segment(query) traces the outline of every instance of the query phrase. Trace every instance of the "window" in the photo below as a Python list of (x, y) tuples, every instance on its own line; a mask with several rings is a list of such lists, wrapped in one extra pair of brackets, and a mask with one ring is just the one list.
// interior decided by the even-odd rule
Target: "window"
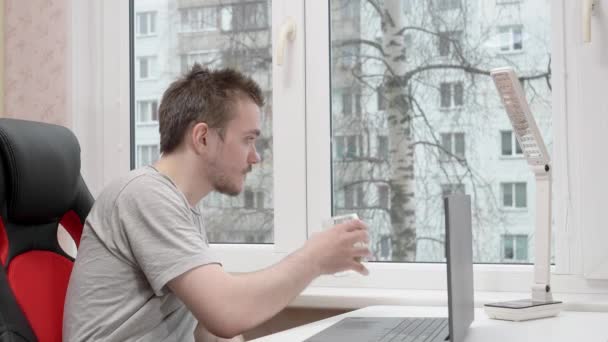
[(348, 135), (347, 140), (346, 158), (353, 158), (357, 157), (357, 145), (358, 139), (357, 141), (357, 136), (349, 136)]
[(347, 209), (357, 208), (361, 208), (366, 206), (365, 201), (363, 186), (358, 184), (359, 185), (347, 185), (344, 190), (344, 208)]
[(377, 137), (378, 147), (377, 146), (378, 151), (377, 155), (379, 159), (387, 160), (385, 159), (387, 159), (389, 155), (388, 136), (379, 136)]
[(156, 72), (156, 64), (157, 58), (154, 56), (143, 56), (137, 58), (138, 66), (137, 71), (138, 69), (137, 75), (140, 80), (156, 78), (157, 77)]
[(244, 208), (249, 209), (263, 209), (264, 207), (264, 192), (262, 191), (254, 191), (250, 189), (245, 189), (244, 192)]
[(499, 28), (500, 46), (500, 52), (512, 52), (521, 51), (523, 48), (523, 43), (522, 26), (518, 25), (516, 26), (503, 26)]
[(505, 156), (509, 156), (522, 155), (523, 153), (516, 138), (512, 131), (501, 131), (501, 155)]
[(496, 4), (498, 5), (509, 4), (516, 4), (521, 2), (521, 0), (496, 0)]
[(441, 32), (439, 35), (439, 41), (438, 48), (440, 56), (447, 56), (456, 53), (457, 49), (461, 49), (461, 43), (462, 31), (454, 31), (452, 32)]
[(458, 107), (462, 106), (464, 102), (463, 97), (463, 86), (462, 82), (453, 82), (449, 83), (440, 83), (440, 106), (445, 109), (450, 108)]
[(181, 27), (182, 32), (195, 32), (214, 31), (218, 29), (218, 7), (197, 7), (195, 8), (188, 8), (180, 9)]
[(441, 152), (442, 160), (451, 160), (453, 157), (464, 161), (465, 155), (465, 138), (464, 133), (442, 133), (441, 136), (442, 149)]
[(268, 15), (268, 4), (265, 0), (260, 2), (250, 2), (236, 3), (222, 8), (221, 13), (221, 26), (223, 31), (255, 31), (268, 29), (268, 24), (269, 20)]
[[(370, 246), (380, 248), (380, 237), (386, 237), (385, 261), (441, 261), (442, 253), (436, 253), (424, 246), (424, 241), (415, 237), (430, 237), (439, 241), (441, 220), (441, 208), (435, 203), (441, 183), (465, 183), (468, 190), (478, 189), (473, 200), (483, 205), (473, 214), (484, 216), (475, 222), (476, 246), (476, 262), (502, 263), (500, 255), (500, 236), (506, 231), (501, 210), (502, 196), (500, 178), (508, 171), (496, 155), (502, 147), (494, 128), (503, 124), (504, 112), (492, 100), (491, 96), (482, 97), (495, 91), (486, 74), (472, 74), (467, 71), (435, 68), (435, 61), (424, 58), (438, 54), (437, 35), (424, 32), (448, 31), (468, 27), (484, 28), (486, 35), (497, 32), (501, 17), (482, 10), (485, 3), (470, 1), (433, 0), (429, 6), (413, 6), (411, 16), (419, 15), (426, 20), (412, 21), (408, 13), (405, 21), (396, 22), (401, 26), (416, 25), (413, 30), (402, 32), (403, 40), (394, 39), (395, 47), (383, 46), (383, 53), (365, 44), (356, 53), (357, 69), (339, 69), (332, 62), (339, 56), (345, 40), (369, 39), (380, 35), (382, 44), (387, 44), (371, 6), (356, 6), (362, 18), (369, 18), (353, 25), (353, 20), (339, 20), (341, 11), (348, 11), (337, 4), (361, 2), (331, 0), (325, 11), (331, 10), (331, 20), (320, 11), (295, 16), (306, 20), (306, 35), (297, 35), (296, 44), (306, 40), (305, 69), (301, 71), (299, 65), (274, 69), (305, 76), (307, 87), (299, 96), (306, 100), (306, 115), (276, 115), (275, 127), (286, 129), (286, 125), (276, 125), (280, 116), (288, 116), (293, 125), (305, 130), (309, 154), (293, 149), (292, 156), (306, 155), (308, 206), (298, 206), (308, 212), (309, 232), (314, 231), (314, 223), (333, 214), (339, 214), (344, 206), (344, 185), (360, 181), (372, 186), (363, 186), (364, 193), (373, 196), (376, 184), (391, 184), (386, 209), (374, 211), (378, 202), (368, 197), (368, 206), (356, 212), (364, 219), (374, 223), (369, 225), (374, 241)], [(532, 17), (513, 13), (538, 41), (509, 62), (527, 78), (550, 72), (553, 90), (560, 89), (558, 64), (548, 69), (551, 51), (549, 6), (553, 7), (553, 2), (526, 0), (521, 7), (534, 3), (535, 8), (545, 8)], [(228, 40), (241, 37), (232, 31), (233, 8), (224, 2), (218, 13), (221, 32), (209, 36), (227, 36), (218, 44), (204, 35), (168, 35), (168, 42), (175, 42), (179, 50), (159, 45), (159, 51), (169, 51), (159, 56), (158, 74), (168, 83), (180, 69), (180, 57), (186, 53), (215, 49), (220, 51), (234, 49)], [(402, 233), (392, 220), (390, 215), (400, 212), (397, 182), (403, 180), (395, 177), (390, 170), (411, 170), (408, 180), (403, 182), (403, 189), (410, 189), (416, 206), (414, 220), (405, 233), (412, 237), (413, 252), (407, 253), (399, 249), (394, 237)], [(464, 153), (464, 134), (470, 140), (466, 155), (477, 184), (470, 185), (472, 177), (460, 180), (458, 171), (467, 172), (458, 164), (437, 163), (437, 145), (443, 146), (442, 132), (455, 131), (462, 133), (460, 149)], [(386, 162), (378, 163), (377, 159), (345, 161), (348, 136), (368, 133), (374, 153), (381, 154), (372, 138), (386, 135), (392, 147)], [(464, 58), (475, 68), (486, 71), (495, 66), (495, 56), (499, 45), (467, 29), (462, 34), (462, 40), (468, 43)], [(410, 37), (407, 47), (407, 78), (398, 90), (403, 99), (412, 99), (410, 107), (399, 105), (399, 101), (387, 101), (382, 105), (375, 105), (376, 89), (390, 82), (390, 69), (394, 62), (405, 58), (405, 35)], [(549, 144), (553, 144), (552, 127), (559, 127), (552, 121), (551, 92), (544, 78), (533, 79), (536, 99), (545, 105), (532, 104), (535, 115), (541, 115), (540, 127)], [(341, 93), (344, 88), (359, 89), (366, 114), (351, 120), (341, 114), (343, 98)], [(439, 105), (438, 87), (442, 82), (449, 83), (462, 79), (462, 86), (444, 86), (447, 100), (444, 106)], [(169, 0), (176, 17), (168, 16), (168, 23), (179, 24), (178, 10), (185, 2)], [(135, 84), (137, 98), (161, 98), (155, 94), (145, 94), (147, 85)], [(264, 88), (276, 91), (290, 91), (285, 85), (266, 82)], [(225, 210), (222, 214), (224, 226), (230, 224), (229, 217), (239, 216), (238, 212)], [(521, 226), (533, 227), (533, 212), (529, 211), (522, 220)], [(379, 2), (382, 9), (398, 14), (391, 6), (402, 1)], [(141, 43), (135, 42), (135, 55), (150, 54)], [(285, 113), (302, 107), (292, 102), (287, 111), (275, 108), (276, 113)], [(449, 151), (456, 151), (455, 137), (451, 137)], [(461, 106), (462, 110), (447, 112), (440, 109)], [(326, 163), (317, 161), (316, 151), (325, 156)], [(351, 114), (356, 112), (355, 101), (350, 97)], [(274, 143), (275, 149), (287, 146), (286, 141)], [(319, 7), (314, 2), (306, 3), (307, 10)], [(223, 241), (245, 241), (234, 232), (235, 238)], [(464, 102), (464, 80), (467, 80), (467, 98)], [(335, 112), (321, 106), (331, 102)], [(192, 0), (187, 4), (196, 3), (202, 6), (207, 2)], [(386, 87), (391, 99), (395, 88)], [(282, 158), (275, 154), (271, 160), (281, 162)], [(290, 138), (297, 141), (301, 135), (291, 134)], [(325, 26), (317, 23), (331, 24), (328, 35)], [(133, 71), (137, 77), (138, 67), (136, 60)], [(305, 8), (298, 3), (288, 8)], [(267, 75), (272, 79), (273, 69), (268, 69)], [(331, 97), (325, 97), (328, 83)], [(279, 24), (285, 18), (272, 18)], [(283, 96), (275, 96), (276, 102), (282, 101)], [(266, 201), (273, 204), (268, 191)], [(563, 21), (560, 17), (554, 20), (558, 25)], [(294, 173), (301, 172), (293, 164)], [(448, 45), (450, 56), (454, 47)], [(251, 188), (258, 189), (257, 184), (250, 184)], [(442, 11), (451, 7), (459, 10)]]
[(138, 36), (143, 36), (152, 35), (156, 34), (156, 18), (157, 12), (140, 12), (136, 14), (136, 27)]
[(461, 0), (433, 0), (435, 1), (435, 5), (438, 10), (447, 10), (456, 9), (460, 8)]
[(158, 160), (159, 156), (159, 145), (137, 145), (137, 167), (145, 166), (152, 164)]
[(387, 185), (377, 185), (378, 199), (378, 206), (381, 208), (388, 209), (389, 207), (389, 186)]
[(465, 194), (465, 188), (464, 184), (460, 183), (452, 183), (448, 184), (442, 184), (441, 186), (442, 198), (448, 196), (452, 194)]
[(341, 98), (342, 96), (342, 109), (345, 116), (353, 114), (353, 110), (355, 115), (360, 115), (362, 111), (361, 104), (361, 94), (354, 92), (350, 89), (345, 89), (342, 93)]
[(506, 234), (502, 236), (502, 257), (503, 261), (512, 262), (528, 262), (528, 235), (520, 234), (522, 235), (514, 235)]
[(502, 195), (502, 204), (504, 208), (527, 208), (527, 187), (525, 182), (518, 182), (516, 183), (501, 183)]
[(141, 100), (137, 102), (137, 118), (138, 118), (137, 122), (144, 123), (154, 121), (158, 121), (158, 104), (157, 100)]
[[(218, 194), (204, 198), (199, 207), (205, 221), (209, 240), (212, 244), (253, 242), (273, 244), (274, 240), (275, 215), (274, 174), (275, 152), (272, 147), (273, 135), (272, 96), (275, 91), (272, 82), (271, 2), (267, 1), (211, 2), (204, 0), (180, 1), (174, 0), (155, 2), (133, 0), (135, 13), (148, 12), (150, 6), (155, 6), (153, 19), (155, 31), (163, 39), (155, 40), (134, 40), (134, 109), (133, 118), (136, 123), (147, 123), (135, 125), (133, 151), (133, 168), (148, 164), (158, 159), (158, 108), (163, 94), (169, 84), (182, 73), (187, 72), (195, 62), (210, 68), (231, 67), (236, 68), (255, 79), (267, 97), (261, 116), (261, 136), (256, 142), (256, 147), (264, 160), (253, 168), (246, 178), (245, 191), (236, 198)], [(280, 101), (289, 101), (294, 108), (290, 108), (290, 113), (299, 112), (304, 102), (280, 89)], [(298, 198), (287, 195), (280, 205), (292, 205)], [(290, 91), (297, 91), (302, 85), (292, 81)], [(285, 244), (297, 238), (289, 238), (280, 240), (279, 244)], [(158, 18), (166, 18), (166, 24), (159, 25)], [(293, 171), (286, 179), (293, 177)], [(298, 193), (306, 192), (300, 189)]]
[(381, 86), (377, 88), (377, 109), (380, 110), (385, 110), (386, 108), (386, 97), (385, 90), (383, 86)]

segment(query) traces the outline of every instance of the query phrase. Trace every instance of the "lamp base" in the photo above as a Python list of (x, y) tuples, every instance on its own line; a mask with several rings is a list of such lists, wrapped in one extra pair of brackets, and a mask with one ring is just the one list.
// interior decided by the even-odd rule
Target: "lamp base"
[(519, 300), (493, 303), (484, 304), (485, 313), (491, 318), (494, 319), (514, 321), (523, 321), (557, 316), (562, 309), (563, 305), (562, 301), (534, 301), (530, 299)]

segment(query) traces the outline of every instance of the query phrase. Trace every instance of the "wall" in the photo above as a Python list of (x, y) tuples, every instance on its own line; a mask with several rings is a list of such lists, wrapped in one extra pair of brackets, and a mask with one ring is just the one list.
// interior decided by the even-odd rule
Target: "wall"
[(40, 121), (67, 126), (71, 126), (70, 100), (69, 96), (70, 66), (69, 28), (71, 0), (4, 0), (4, 16), (4, 106), (2, 116)]

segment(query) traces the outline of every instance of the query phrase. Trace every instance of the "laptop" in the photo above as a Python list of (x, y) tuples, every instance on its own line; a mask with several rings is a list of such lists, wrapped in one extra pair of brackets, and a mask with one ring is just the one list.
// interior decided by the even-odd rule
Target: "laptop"
[(448, 318), (405, 317), (348, 317), (304, 341), (307, 342), (395, 342), (399, 341), (418, 342), (462, 342), (466, 336), (468, 329), (474, 318), (473, 283), (471, 209), (471, 203), (470, 196), (461, 194), (453, 194), (444, 198), (446, 237), (446, 248), (448, 291)]

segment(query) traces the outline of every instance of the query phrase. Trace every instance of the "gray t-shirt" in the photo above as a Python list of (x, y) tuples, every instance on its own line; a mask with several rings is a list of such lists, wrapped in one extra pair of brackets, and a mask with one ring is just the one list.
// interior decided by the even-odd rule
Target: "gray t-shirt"
[(197, 322), (187, 308), (166, 286), (169, 281), (198, 266), (218, 262), (208, 245), (200, 214), (190, 206), (185, 197), (169, 179), (150, 166), (131, 171), (127, 176), (112, 183), (97, 199), (85, 223), (82, 237), (66, 296), (63, 329), (63, 341), (194, 341), (193, 332)]

